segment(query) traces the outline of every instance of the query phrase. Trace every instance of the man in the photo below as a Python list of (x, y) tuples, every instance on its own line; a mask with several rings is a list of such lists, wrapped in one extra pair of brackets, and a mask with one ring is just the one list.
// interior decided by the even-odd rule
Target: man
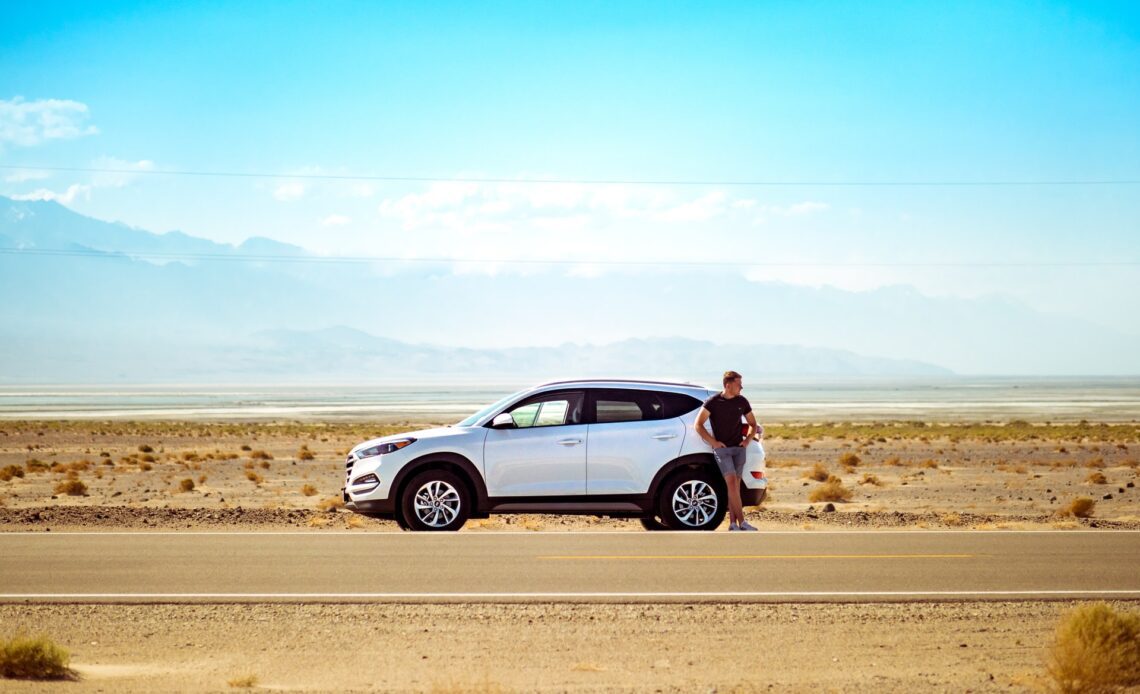
[[(729, 531), (755, 531), (758, 530), (744, 519), (740, 490), (740, 484), (746, 457), (746, 446), (761, 429), (756, 421), (749, 403), (741, 394), (743, 387), (741, 374), (731, 370), (725, 372), (722, 381), (724, 390), (706, 400), (695, 421), (695, 430), (713, 449), (713, 453), (728, 488), (730, 525)], [(706, 421), (711, 422), (711, 436), (705, 426)], [(747, 421), (747, 430), (743, 426), (743, 421)]]

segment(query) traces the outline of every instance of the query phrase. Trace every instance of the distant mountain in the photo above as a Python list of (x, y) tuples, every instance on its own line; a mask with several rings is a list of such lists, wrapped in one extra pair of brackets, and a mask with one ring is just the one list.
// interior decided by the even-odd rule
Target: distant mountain
[(728, 367), (781, 375), (928, 375), (948, 372), (979, 374), (1140, 374), (1140, 339), (1073, 317), (1046, 315), (1001, 297), (970, 299), (928, 297), (905, 285), (863, 292), (747, 280), (737, 274), (706, 270), (636, 269), (583, 278), (558, 268), (524, 275), (455, 272), (448, 265), (312, 262), (308, 250), (260, 237), (234, 247), (176, 232), (158, 234), (84, 217), (54, 202), (0, 199), (0, 381), (209, 381), (361, 374), (370, 381), (429, 374), (633, 375), (702, 374)]

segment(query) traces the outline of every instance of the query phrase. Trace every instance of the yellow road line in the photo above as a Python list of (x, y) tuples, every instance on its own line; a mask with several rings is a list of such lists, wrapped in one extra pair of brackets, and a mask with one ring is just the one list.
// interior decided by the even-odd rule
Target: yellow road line
[(539, 556), (540, 560), (752, 560), (827, 559), (949, 559), (972, 558), (975, 554), (830, 554), (828, 555), (575, 555)]

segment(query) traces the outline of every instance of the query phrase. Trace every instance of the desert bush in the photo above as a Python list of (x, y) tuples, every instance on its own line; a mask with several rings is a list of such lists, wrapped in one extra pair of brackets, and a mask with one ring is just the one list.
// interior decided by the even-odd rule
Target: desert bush
[(185, 478), (179, 483), (179, 487), (182, 492), (189, 492), (195, 490), (195, 484), (192, 478)]
[(250, 674), (233, 678), (227, 681), (227, 685), (232, 688), (252, 688), (256, 686), (259, 680), (258, 676), (254, 674)]
[(25, 467), (27, 472), (36, 473), (44, 472), (49, 469), (49, 465), (43, 461), (38, 459), (33, 458), (25, 461)]
[(958, 513), (948, 513), (940, 516), (940, 520), (947, 525), (952, 526), (959, 526), (963, 524), (963, 519)]
[(153, 469), (153, 465), (148, 462), (141, 462), (138, 466), (141, 471), (149, 471)]
[(252, 470), (248, 470), (245, 475), (248, 480), (257, 484), (261, 484), (265, 479), (258, 473)]
[(820, 482), (826, 481), (830, 475), (826, 468), (817, 462), (810, 471), (804, 473), (803, 477)]
[(1079, 606), (1062, 619), (1056, 631), (1048, 656), (1046, 671), (1056, 691), (1065, 693), (1088, 692), (1113, 692), (1140, 685), (1140, 615), (1116, 611), (1105, 603), (1094, 603)]
[(0, 481), (9, 481), (15, 478), (25, 478), (25, 470), (17, 465), (9, 465), (2, 468), (0, 468)]
[(273, 456), (266, 451), (258, 449), (260, 450), (254, 450), (249, 453), (249, 458), (256, 460), (272, 460)]
[(302, 446), (298, 452), (296, 457), (300, 460), (306, 461), (315, 459), (315, 454), (305, 446)]
[(826, 480), (811, 491), (808, 498), (810, 502), (829, 501), (849, 501), (853, 495), (852, 491), (844, 486), (841, 479), (835, 476), (829, 476)]
[(245, 451), (247, 452), (252, 450), (251, 446), (247, 444), (243, 444), (240, 448), (241, 451)]
[(869, 484), (873, 486), (882, 486), (880, 479), (876, 475), (865, 473), (862, 478), (859, 482), (860, 485), (865, 485)]
[(938, 462), (932, 459), (926, 459), (921, 465), (921, 467), (929, 469), (938, 469), (939, 467)]
[(1096, 501), (1087, 497), (1078, 497), (1057, 512), (1063, 516), (1073, 516), (1079, 518), (1088, 518), (1092, 516), (1096, 505)]
[(199, 475), (198, 480), (197, 479), (198, 484), (205, 484), (208, 478), (207, 474), (203, 474)]
[(140, 453), (153, 453), (154, 449), (150, 445), (144, 444), (137, 447)]
[(329, 512), (343, 507), (344, 503), (343, 498), (338, 496), (333, 496), (323, 499), (317, 503), (317, 510), (324, 512)]
[(55, 485), (54, 489), (54, 493), (59, 494), (64, 494), (70, 496), (83, 496), (87, 494), (87, 487), (83, 482), (77, 479), (68, 479), (62, 481)]
[(858, 466), (861, 461), (860, 457), (854, 452), (846, 452), (841, 454), (838, 461), (840, 465), (846, 468), (852, 468)]
[(301, 493), (306, 496), (312, 496), (317, 494), (318, 492), (317, 488), (311, 484), (304, 484), (301, 489)]
[(903, 466), (902, 462), (898, 456), (892, 456), (885, 461), (885, 465), (890, 466)]
[(18, 635), (9, 641), (0, 642), (0, 676), (15, 679), (48, 680), (73, 679), (76, 674), (68, 668), (69, 653), (46, 637), (42, 636), (33, 638), (22, 635)]
[(1107, 484), (1107, 480), (1106, 476), (1102, 473), (1098, 471), (1089, 474), (1086, 479), (1086, 482), (1093, 484)]
[(270, 464), (268, 460), (262, 460), (259, 464), (260, 468), (267, 470), (270, 469)]

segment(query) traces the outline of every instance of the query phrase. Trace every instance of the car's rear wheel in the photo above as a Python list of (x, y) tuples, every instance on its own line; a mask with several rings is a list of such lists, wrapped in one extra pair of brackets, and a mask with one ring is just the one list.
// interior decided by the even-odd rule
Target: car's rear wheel
[(456, 531), (462, 527), (470, 515), (470, 495), (465, 484), (457, 475), (445, 470), (429, 470), (417, 475), (405, 486), (401, 499), (401, 515), (409, 529), (420, 531)]
[(727, 510), (727, 492), (726, 487), (703, 469), (689, 469), (673, 476), (663, 486), (658, 499), (658, 511), (663, 524), (673, 530), (713, 530), (721, 524)]

